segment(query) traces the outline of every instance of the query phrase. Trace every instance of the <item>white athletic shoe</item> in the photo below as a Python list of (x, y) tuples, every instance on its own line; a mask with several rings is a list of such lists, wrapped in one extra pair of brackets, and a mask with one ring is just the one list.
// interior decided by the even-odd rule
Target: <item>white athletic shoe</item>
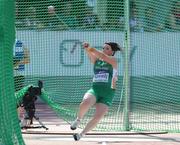
[(71, 130), (73, 130), (77, 129), (77, 128), (80, 124), (80, 119), (76, 119), (76, 120), (72, 122), (71, 127), (70, 125)]
[(20, 127), (22, 128), (27, 126), (28, 122), (27, 119), (23, 119), (20, 123)]
[(82, 135), (77, 133), (73, 135), (75, 141), (79, 141), (81, 139)]

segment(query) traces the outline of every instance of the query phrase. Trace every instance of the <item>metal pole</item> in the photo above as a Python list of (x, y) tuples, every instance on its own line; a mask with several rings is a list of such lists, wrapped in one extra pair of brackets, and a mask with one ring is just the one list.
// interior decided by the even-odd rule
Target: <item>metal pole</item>
[(129, 63), (130, 57), (129, 53), (130, 55), (130, 30), (129, 17), (130, 13), (128, 12), (130, 11), (129, 8), (129, 0), (126, 0), (125, 3), (125, 8), (124, 6), (125, 10), (125, 49), (124, 51), (125, 55), (124, 60), (125, 58), (124, 62), (125, 76), (124, 75), (125, 79), (125, 95), (124, 99), (125, 104), (123, 118), (123, 130), (128, 131), (129, 131), (129, 111), (130, 105), (129, 107), (130, 93), (130, 79), (129, 72), (130, 72), (129, 68), (130, 64)]

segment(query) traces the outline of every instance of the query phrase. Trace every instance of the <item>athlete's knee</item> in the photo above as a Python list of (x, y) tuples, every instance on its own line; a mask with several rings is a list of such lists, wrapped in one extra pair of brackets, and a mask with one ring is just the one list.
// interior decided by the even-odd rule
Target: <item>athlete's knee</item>
[(96, 120), (101, 120), (107, 112), (107, 111), (103, 112), (99, 113), (101, 112), (97, 113), (95, 113), (94, 118)]
[(85, 104), (95, 104), (96, 103), (96, 99), (95, 96), (92, 95), (88, 93), (86, 93), (83, 98), (83, 99), (82, 103)]
[(104, 118), (104, 116), (108, 111), (108, 106), (103, 104), (97, 104), (96, 107), (96, 111), (94, 117), (94, 118), (99, 119), (101, 119), (103, 116)]
[(104, 115), (94, 115), (93, 120), (94, 122), (98, 122), (102, 119)]
[(88, 108), (94, 105), (90, 100), (83, 100), (80, 105), (85, 107)]
[(90, 104), (90, 100), (84, 100), (80, 103), (81, 107), (82, 105), (87, 106)]

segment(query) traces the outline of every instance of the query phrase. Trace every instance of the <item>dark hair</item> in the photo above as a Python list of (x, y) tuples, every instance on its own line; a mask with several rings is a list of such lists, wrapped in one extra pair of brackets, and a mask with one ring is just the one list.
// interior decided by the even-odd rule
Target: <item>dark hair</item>
[(113, 42), (106, 42), (104, 43), (110, 46), (111, 46), (112, 51), (114, 51), (113, 55), (111, 56), (114, 56), (115, 52), (118, 51), (122, 51), (122, 49), (117, 43)]

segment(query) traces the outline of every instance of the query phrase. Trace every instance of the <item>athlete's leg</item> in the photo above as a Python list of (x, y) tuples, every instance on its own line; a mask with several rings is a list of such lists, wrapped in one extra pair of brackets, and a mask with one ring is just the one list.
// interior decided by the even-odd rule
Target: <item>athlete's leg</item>
[(95, 127), (103, 117), (106, 113), (108, 110), (108, 106), (104, 104), (100, 103), (96, 104), (96, 111), (93, 117), (88, 123), (81, 133), (79, 134), (77, 133), (73, 135), (73, 136), (76, 141), (80, 140), (80, 138)]
[(88, 123), (84, 129), (81, 133), (81, 135), (84, 135), (95, 127), (104, 116), (107, 112), (108, 110), (108, 106), (104, 104), (100, 103), (96, 104), (96, 111), (93, 117)]
[(80, 121), (84, 116), (89, 109), (96, 103), (96, 97), (93, 95), (89, 93), (86, 93), (84, 96), (82, 101), (79, 107), (79, 111), (77, 115), (77, 119), (71, 124), (71, 129), (74, 130), (77, 128), (80, 123)]
[(86, 113), (96, 102), (96, 97), (93, 95), (89, 93), (86, 93), (84, 96), (83, 100), (80, 105), (79, 107), (79, 111), (77, 117), (78, 119), (82, 119)]

